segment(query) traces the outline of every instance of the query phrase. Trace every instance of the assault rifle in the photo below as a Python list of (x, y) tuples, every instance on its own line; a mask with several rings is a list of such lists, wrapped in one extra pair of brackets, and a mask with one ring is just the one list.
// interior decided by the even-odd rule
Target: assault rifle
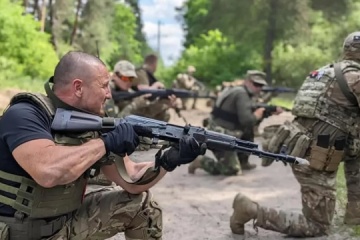
[(264, 86), (261, 91), (267, 93), (296, 93), (297, 91), (296, 89), (284, 87), (276, 87)]
[(113, 129), (119, 124), (126, 122), (134, 126), (138, 125), (150, 128), (152, 133), (144, 134), (144, 137), (151, 138), (154, 145), (157, 145), (159, 140), (167, 141), (174, 144), (178, 143), (182, 136), (187, 135), (194, 137), (199, 143), (202, 146), (206, 149), (221, 151), (238, 151), (252, 154), (261, 157), (265, 157), (293, 164), (298, 164), (309, 165), (309, 163), (306, 159), (290, 156), (283, 153), (278, 154), (262, 151), (258, 149), (258, 145), (252, 142), (244, 141), (229, 135), (207, 130), (201, 127), (197, 127), (189, 125), (184, 127), (167, 123), (165, 122), (134, 115), (130, 115), (122, 119), (120, 118), (100, 117), (95, 115), (58, 108), (54, 117), (51, 128), (55, 131), (70, 132), (99, 131), (108, 131)]
[[(265, 104), (259, 103), (255, 105), (254, 105), (252, 109), (254, 111), (259, 108), (265, 108), (265, 110), (263, 114), (263, 118), (266, 118), (270, 116), (274, 113), (276, 112), (278, 106)], [(284, 107), (280, 107), (285, 111), (289, 112), (292, 110)]]
[(217, 97), (213, 96), (208, 95), (210, 94), (205, 95), (201, 95), (195, 92), (185, 90), (181, 89), (142, 89), (144, 90), (140, 90), (133, 92), (112, 91), (112, 98), (116, 101), (126, 100), (130, 100), (137, 97), (148, 94), (151, 94), (151, 96), (147, 98), (151, 101), (156, 99), (157, 98), (162, 99), (166, 99), (170, 96), (173, 95), (177, 97), (182, 99), (185, 98), (209, 98), (214, 99)]

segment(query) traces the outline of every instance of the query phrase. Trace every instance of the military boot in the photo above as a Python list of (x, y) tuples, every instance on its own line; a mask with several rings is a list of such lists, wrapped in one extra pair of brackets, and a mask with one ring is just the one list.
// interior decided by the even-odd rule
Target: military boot
[(248, 158), (246, 159), (240, 159), (240, 161), (241, 169), (247, 171), (245, 170), (250, 170), (255, 169), (257, 165), (255, 164), (250, 164)]
[(189, 164), (188, 169), (188, 173), (190, 174), (194, 174), (196, 169), (201, 168), (201, 161), (203, 160), (204, 156), (201, 155), (199, 156), (193, 161)]
[(356, 202), (349, 202), (347, 203), (345, 215), (344, 220), (344, 224), (351, 225), (360, 225), (360, 202)]
[(231, 217), (230, 218), (230, 227), (232, 232), (236, 234), (242, 234), (242, 236), (245, 232), (244, 228), (244, 224), (251, 220), (251, 219), (255, 219), (257, 218), (258, 210), (259, 207), (257, 203), (252, 201), (247, 197), (246, 196), (241, 194), (242, 193), (238, 193), (235, 198), (233, 202), (233, 207), (234, 211)]

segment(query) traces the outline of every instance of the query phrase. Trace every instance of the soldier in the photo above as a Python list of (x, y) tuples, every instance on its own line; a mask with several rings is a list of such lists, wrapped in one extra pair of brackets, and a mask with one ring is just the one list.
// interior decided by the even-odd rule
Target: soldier
[[(178, 74), (176, 79), (174, 82), (174, 87), (187, 90), (189, 91), (193, 91), (197, 93), (198, 93), (200, 89), (198, 85), (197, 86), (197, 81), (194, 77), (193, 75), (196, 71), (196, 68), (193, 66), (188, 66), (187, 71), (186, 73), (182, 73)], [(190, 99), (182, 99), (182, 105), (184, 110), (186, 110), (188, 103), (189, 105)], [(197, 98), (195, 98), (193, 102), (192, 109), (195, 109)]]
[[(157, 64), (158, 60), (156, 56), (151, 54), (147, 56), (146, 55), (144, 64), (141, 68), (137, 69), (136, 72), (137, 77), (133, 80), (132, 85), (133, 90), (149, 89), (157, 89), (164, 88), (164, 84), (158, 81), (154, 75), (157, 68)], [(141, 108), (141, 110), (136, 113), (138, 115), (155, 119), (167, 122), (169, 121), (171, 116), (170, 112), (170, 108), (177, 108), (177, 98), (174, 96), (170, 96), (169, 99), (154, 100), (153, 102), (145, 108)]]
[[(131, 62), (124, 60), (120, 60), (122, 61), (117, 62), (114, 68), (113, 73), (111, 77), (112, 79), (110, 83), (110, 87), (113, 93), (122, 92), (134, 92), (131, 88), (134, 80), (137, 76), (135, 71), (135, 67)], [(121, 118), (131, 114), (137, 114), (140, 109), (149, 106), (150, 102), (146, 100), (147, 95), (143, 95), (130, 100), (113, 101), (113, 99), (109, 99), (106, 105), (106, 109), (109, 116)]]
[[(154, 161), (138, 163), (132, 162), (129, 157), (139, 143), (138, 132), (146, 133), (150, 129), (125, 123), (119, 124), (114, 130), (104, 133), (93, 131), (73, 133), (53, 131), (51, 127), (53, 117), (57, 108), (62, 108), (90, 113), (99, 116), (105, 116), (104, 102), (111, 97), (109, 86), (109, 74), (104, 63), (95, 56), (79, 52), (70, 52), (61, 58), (55, 69), (54, 76), (44, 85), (47, 95), (32, 93), (19, 93), (11, 99), (10, 105), (0, 120), (0, 181), (0, 239), (22, 240), (49, 239), (88, 239), (96, 234), (100, 234), (102, 240), (123, 231), (127, 240), (150, 239), (162, 239), (162, 211), (148, 190), (168, 172), (172, 172), (178, 165), (188, 163), (195, 158), (200, 150), (199, 144), (192, 138), (181, 138), (179, 148), (172, 147), (156, 160), (160, 167), (154, 168)], [(100, 168), (105, 175), (119, 186), (104, 188), (84, 196), (87, 179), (99, 172)]]
[(154, 75), (157, 69), (157, 67), (158, 59), (156, 55), (152, 54), (146, 56), (144, 62), (143, 66), (137, 69), (136, 70), (137, 77), (135, 78), (133, 82), (133, 86), (134, 90), (139, 90), (147, 88), (154, 88), (152, 89), (164, 88), (164, 84), (163, 84), (157, 80), (157, 79)]
[[(259, 108), (253, 112), (253, 102), (252, 97), (258, 94), (263, 86), (267, 84), (264, 78), (264, 73), (254, 70), (248, 70), (246, 78), (242, 86), (232, 87), (222, 92), (218, 98), (208, 121), (208, 129), (215, 131), (231, 135), (247, 141), (254, 141), (254, 135), (253, 131), (255, 124), (263, 119), (264, 108)], [(201, 168), (213, 175), (221, 174), (228, 175), (234, 175), (241, 172), (241, 170), (250, 170), (255, 168), (256, 164), (250, 164), (248, 160), (250, 154), (230, 152), (213, 152), (217, 159), (217, 161), (211, 158), (202, 155), (189, 165), (189, 173), (193, 174), (197, 168)], [(281, 113), (281, 108), (277, 108), (278, 113)]]
[(292, 165), (292, 170), (301, 187), (302, 214), (283, 210), (278, 210), (262, 206), (239, 193), (235, 198), (233, 204), (234, 211), (230, 219), (230, 227), (233, 233), (244, 234), (244, 224), (254, 218), (255, 226), (283, 233), (289, 236), (298, 237), (315, 237), (329, 234), (335, 209), (336, 197), (336, 176), (338, 167), (341, 161), (344, 161), (345, 173), (348, 195), (348, 199), (344, 221), (345, 224), (360, 225), (360, 164), (359, 160), (360, 146), (359, 130), (360, 112), (360, 32), (353, 32), (346, 37), (343, 44), (344, 57), (341, 61), (334, 64), (330, 64), (310, 73), (304, 82), (297, 94), (292, 112), (295, 118), (292, 122), (287, 122), (279, 128), (267, 146), (270, 152), (278, 152), (283, 145), (287, 145), (287, 153), (294, 156), (307, 158), (310, 162), (310, 166), (300, 165)]

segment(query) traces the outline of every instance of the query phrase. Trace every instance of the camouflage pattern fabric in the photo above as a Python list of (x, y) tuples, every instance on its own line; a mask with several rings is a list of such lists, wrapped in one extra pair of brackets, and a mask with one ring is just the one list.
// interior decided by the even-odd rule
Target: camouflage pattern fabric
[[(302, 213), (280, 210), (259, 206), (257, 212), (257, 217), (255, 226), (283, 233), (293, 237), (314, 237), (329, 234), (335, 210), (336, 196), (336, 178), (337, 170), (331, 172), (321, 171), (314, 169), (310, 166), (300, 165), (293, 165), (292, 170), (301, 187)], [(360, 225), (360, 187), (360, 168), (359, 155), (355, 156), (348, 154), (352, 151), (346, 150), (342, 158), (344, 163), (346, 180), (348, 192), (348, 200), (344, 222), (347, 224)], [(330, 143), (334, 142), (334, 140), (340, 137), (346, 136), (346, 133), (326, 123), (312, 120), (304, 120), (300, 118), (296, 121), (300, 121), (305, 128), (312, 129), (311, 134), (315, 137), (319, 134), (330, 134)], [(305, 158), (310, 159), (312, 148), (306, 154)], [(334, 155), (329, 155), (329, 163), (330, 161)]]
[(96, 177), (90, 178), (89, 179), (87, 183), (90, 184), (95, 184), (103, 186), (108, 186), (112, 185), (112, 182), (109, 180), (107, 178), (101, 171)]
[[(261, 136), (262, 136), (262, 149), (265, 151), (269, 151), (269, 149), (268, 147), (271, 139), (274, 135), (280, 126), (279, 124), (275, 124), (277, 125), (272, 125), (265, 127)], [(262, 156), (262, 161), (261, 165), (264, 167), (268, 166), (272, 164), (274, 160), (269, 158), (263, 157)]]
[(162, 239), (162, 210), (152, 198), (151, 194), (146, 192), (138, 195), (131, 194), (123, 190), (119, 187), (110, 187), (100, 189), (97, 191), (87, 194), (85, 198), (82, 206), (58, 233), (47, 239), (52, 240), (60, 240), (71, 239), (75, 240), (86, 239), (104, 239), (109, 238), (120, 232), (124, 232), (126, 240), (143, 240), (147, 239), (154, 240), (158, 240)]
[(293, 212), (273, 209), (274, 208), (259, 207), (257, 221), (255, 225), (262, 228), (279, 232), (295, 237), (314, 237), (329, 234), (331, 224), (335, 211), (336, 193), (335, 189), (336, 179), (336, 172), (328, 173), (314, 170), (307, 166), (293, 165), (293, 172), (301, 187), (302, 201), (303, 211), (302, 209), (302, 214)]
[[(184, 89), (190, 91), (192, 91), (196, 93), (200, 90), (199, 87), (195, 85), (196, 81), (196, 79), (192, 76), (188, 74), (184, 73), (180, 74), (178, 74), (174, 84), (177, 88)], [(197, 100), (197, 98), (192, 99), (188, 98), (184, 98), (186, 99), (181, 99), (183, 107), (183, 109), (187, 109), (187, 106), (193, 101), (192, 107), (194, 110)]]
[[(208, 156), (203, 156), (200, 162), (201, 168), (207, 172), (212, 175), (220, 175), (218, 174), (227, 175), (232, 175), (241, 174), (241, 168), (237, 153), (233, 151), (222, 151), (224, 152), (217, 151), (213, 151), (213, 152), (217, 160), (207, 157)], [(231, 131), (221, 127), (209, 118), (209, 125), (208, 129), (214, 131), (221, 133), (228, 134), (237, 137), (241, 137), (242, 133), (241, 131)]]
[(344, 222), (345, 224), (354, 225), (360, 225), (360, 188), (359, 190), (360, 182), (360, 164), (359, 157), (353, 157), (346, 155), (344, 159), (344, 170), (347, 188), (347, 198), (348, 200), (345, 213)]
[(133, 114), (145, 117), (152, 118), (158, 120), (167, 122), (169, 121), (171, 116), (169, 111), (170, 109), (169, 104), (168, 106), (169, 100), (165, 99), (160, 99), (162, 100), (156, 100), (152, 102), (151, 102), (145, 107), (139, 108), (133, 111), (132, 115)]

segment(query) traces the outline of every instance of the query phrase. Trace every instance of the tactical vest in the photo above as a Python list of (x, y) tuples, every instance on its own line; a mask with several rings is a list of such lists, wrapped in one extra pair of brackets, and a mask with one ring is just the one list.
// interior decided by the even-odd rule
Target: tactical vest
[[(9, 198), (3, 195), (0, 195), (0, 202), (10, 206), (17, 210), (17, 213), (21, 213), (25, 214), (31, 219), (55, 217), (75, 211), (81, 206), (88, 176), (85, 174), (75, 181), (66, 185), (58, 186), (51, 188), (45, 188), (40, 186), (33, 180), (25, 177), (12, 174), (2, 171), (0, 171), (0, 178), (19, 184), (19, 187), (14, 187), (0, 183), (0, 191), (2, 191), (16, 195), (16, 199)], [(24, 93), (19, 93), (12, 98), (10, 102), (10, 106), (16, 103), (26, 101), (37, 105), (42, 108), (51, 119), (55, 113), (55, 108), (52, 102), (49, 98), (42, 94)], [(98, 132), (87, 132), (80, 134), (66, 134), (53, 133), (54, 140), (55, 144), (69, 146), (74, 145), (79, 145), (92, 139), (100, 137)]]
[(232, 123), (237, 123), (238, 121), (238, 117), (236, 112), (232, 112), (221, 109), (225, 101), (230, 95), (240, 91), (245, 91), (243, 87), (231, 87), (223, 91), (216, 101), (215, 105), (211, 113), (211, 114), (214, 118), (218, 118)]
[[(347, 133), (357, 133), (359, 129), (360, 114), (358, 104), (353, 102), (350, 107), (345, 107), (335, 103), (331, 99), (329, 91), (335, 87), (339, 87), (335, 75), (334, 66), (330, 64), (316, 71), (316, 74), (310, 74), (305, 80), (305, 81), (299, 90), (294, 102), (294, 106), (292, 110), (292, 114), (299, 117), (313, 118), (321, 120)], [(353, 61), (342, 61), (341, 64), (342, 73), (344, 74), (351, 71), (360, 71), (360, 64)]]

